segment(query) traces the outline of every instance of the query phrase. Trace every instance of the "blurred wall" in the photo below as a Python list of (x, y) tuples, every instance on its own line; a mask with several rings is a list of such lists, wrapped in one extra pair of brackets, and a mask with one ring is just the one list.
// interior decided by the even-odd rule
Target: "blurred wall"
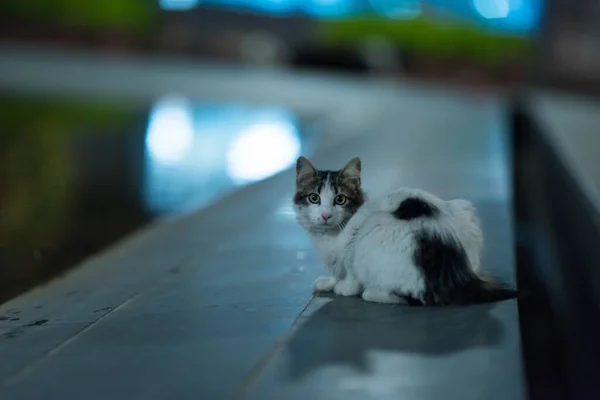
[(536, 64), (534, 77), (546, 83), (556, 84), (577, 87), (587, 90), (600, 91), (600, 0), (551, 0), (547, 4), (544, 22), (539, 40), (540, 53)]

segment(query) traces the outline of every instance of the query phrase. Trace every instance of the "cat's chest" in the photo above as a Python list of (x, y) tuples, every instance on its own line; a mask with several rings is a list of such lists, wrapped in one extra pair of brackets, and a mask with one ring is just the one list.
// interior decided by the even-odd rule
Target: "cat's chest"
[(314, 243), (317, 251), (320, 255), (322, 257), (327, 261), (335, 253), (336, 239), (335, 237), (327, 236), (323, 236), (321, 237), (312, 238)]

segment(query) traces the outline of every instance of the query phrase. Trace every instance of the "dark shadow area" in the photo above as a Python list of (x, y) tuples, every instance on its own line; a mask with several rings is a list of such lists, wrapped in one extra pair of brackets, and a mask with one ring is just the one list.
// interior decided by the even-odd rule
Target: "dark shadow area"
[(580, 95), (596, 97), (600, 94), (600, 53), (591, 49), (597, 49), (600, 38), (597, 28), (598, 24), (598, 2), (594, 0), (581, 0), (576, 2), (568, 0), (546, 0), (544, 6), (544, 15), (536, 41), (536, 53), (532, 67), (529, 74), (532, 83), (571, 94), (576, 92)]
[(341, 71), (359, 73), (367, 73), (370, 69), (365, 60), (353, 52), (335, 49), (324, 49), (305, 48), (297, 50), (291, 62), (291, 65), (298, 68), (302, 68), (320, 70)]
[(0, 303), (62, 273), (79, 261), (105, 247), (117, 239), (150, 220), (151, 216), (141, 203), (144, 165), (144, 142), (147, 107), (134, 107), (112, 104), (65, 102), (50, 100), (3, 96), (0, 101), (3, 130), (0, 143)]
[(513, 106), (511, 116), (514, 157), (515, 212), (516, 219), (518, 287), (529, 294), (518, 302), (524, 355), (531, 399), (600, 399), (600, 363), (600, 314), (598, 309), (600, 250), (600, 221), (598, 210), (589, 200), (574, 177), (575, 171), (565, 164), (557, 147), (549, 140), (522, 102)]
[(467, 307), (428, 307), (394, 306), (366, 302), (359, 298), (341, 298), (332, 296), (330, 301), (320, 307), (313, 313), (298, 327), (286, 348), (288, 363), (288, 370), (284, 372), (289, 379), (298, 380), (315, 370), (330, 365), (345, 365), (364, 372), (368, 371), (368, 352), (380, 350), (396, 353), (408, 353), (432, 356), (441, 356), (474, 348), (492, 348), (500, 342), (503, 336), (502, 325), (490, 312), (495, 305), (490, 304)]

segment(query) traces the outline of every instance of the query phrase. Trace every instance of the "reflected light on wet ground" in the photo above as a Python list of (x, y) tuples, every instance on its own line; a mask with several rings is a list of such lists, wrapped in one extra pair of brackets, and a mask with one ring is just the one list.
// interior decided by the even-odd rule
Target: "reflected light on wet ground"
[(294, 116), (285, 110), (274, 108), (252, 108), (238, 105), (222, 106), (194, 105), (187, 99), (177, 96), (166, 96), (155, 103), (150, 113), (146, 138), (145, 197), (149, 210), (154, 213), (185, 212), (208, 204), (236, 187), (267, 178), (293, 165), (302, 148), (299, 131)]
[(193, 116), (191, 104), (184, 98), (168, 98), (157, 103), (152, 110), (149, 118), (148, 131), (146, 139), (146, 144), (151, 156), (156, 162), (168, 165), (177, 163), (187, 155), (193, 142), (194, 136)]
[(167, 95), (150, 105), (68, 101), (59, 99), (0, 96), (4, 132), (0, 138), (0, 302), (18, 294), (41, 282), (47, 281), (138, 228), (161, 216), (190, 212), (207, 206), (245, 185), (267, 178), (292, 165), (310, 138), (300, 126), (300, 120), (287, 110), (276, 107), (256, 107), (248, 105), (199, 103), (178, 95)]
[(301, 147), (295, 126), (284, 120), (272, 120), (260, 121), (241, 132), (232, 142), (227, 154), (228, 172), (230, 177), (238, 183), (252, 182), (266, 178), (292, 165), (300, 153)]

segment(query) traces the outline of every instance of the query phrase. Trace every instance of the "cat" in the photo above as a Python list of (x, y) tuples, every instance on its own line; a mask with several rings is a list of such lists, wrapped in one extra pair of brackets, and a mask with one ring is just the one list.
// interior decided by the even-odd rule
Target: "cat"
[(473, 203), (461, 199), (445, 201), (428, 192), (418, 189), (403, 188), (386, 196), (369, 200), (361, 185), (361, 159), (353, 158), (339, 171), (319, 170), (305, 157), (299, 157), (296, 164), (296, 192), (293, 199), (297, 220), (308, 233), (325, 264), (329, 276), (318, 278), (314, 285), (314, 292), (333, 292), (342, 296), (361, 296), (364, 300), (377, 303), (439, 305), (483, 303), (513, 298), (517, 292), (486, 278), (481, 270), (481, 255), (483, 247), (483, 231)]

